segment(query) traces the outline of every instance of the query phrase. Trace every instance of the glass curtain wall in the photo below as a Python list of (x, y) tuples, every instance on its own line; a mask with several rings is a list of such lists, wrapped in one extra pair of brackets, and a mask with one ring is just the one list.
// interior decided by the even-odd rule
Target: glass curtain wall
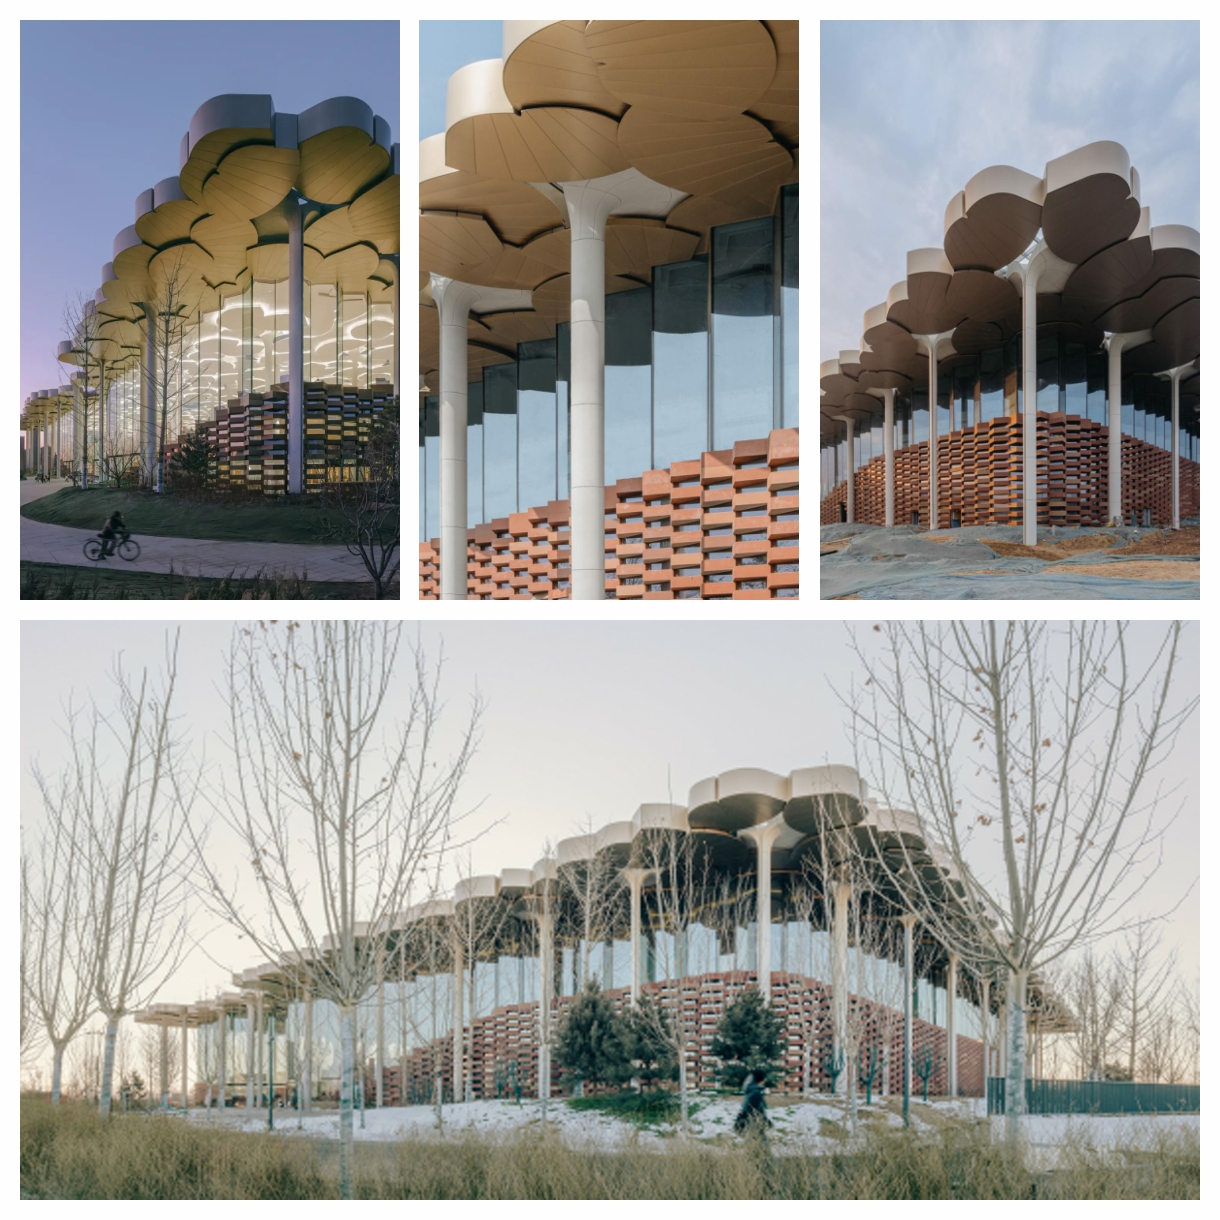
[[(685, 262), (653, 267), (652, 284), (606, 297), (605, 356), (606, 482), (628, 478), (749, 439), (764, 437), (774, 428), (798, 426), (799, 187), (784, 187), (776, 215), (713, 228), (708, 253)], [(554, 339), (518, 344), (517, 362), (484, 370), (482, 423), (468, 422), (470, 445), (478, 427), (481, 465), (468, 449), (468, 523), (475, 525), (567, 497), (570, 489), (570, 325), (560, 323)], [(439, 475), (421, 452), (421, 480), (434, 482)], [(324, 353), (326, 337), (319, 329), (311, 346)], [(421, 517), (420, 541), (436, 537)], [(370, 341), (370, 369), (376, 366), (375, 345)]]
[[(939, 377), (940, 435), (1019, 412), (1020, 336), (1015, 336), (1003, 346), (974, 355), (958, 356), (941, 366)], [(1107, 359), (1105, 352), (1094, 352), (1061, 334), (1038, 337), (1037, 376), (1037, 404), (1039, 412), (1062, 412), (1108, 426)], [(1121, 388), (1123, 433), (1167, 451), (1171, 448), (1171, 391), (1168, 381), (1158, 376), (1124, 376)], [(899, 449), (928, 439), (927, 388), (923, 387), (895, 399), (895, 447)], [(1180, 455), (1198, 461), (1198, 428), (1193, 419), (1180, 428)], [(881, 453), (878, 431), (869, 442), (857, 435), (857, 464), (862, 464)], [(831, 460), (822, 473), (827, 491), (844, 478), (845, 465)]]

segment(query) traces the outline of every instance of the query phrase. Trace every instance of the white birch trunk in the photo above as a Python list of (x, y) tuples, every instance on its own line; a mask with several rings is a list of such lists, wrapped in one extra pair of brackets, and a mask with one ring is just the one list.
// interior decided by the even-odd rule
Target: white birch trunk
[(1008, 984), (1008, 1040), (1006, 1098), (1006, 1135), (1009, 1142), (1015, 1145), (1020, 1135), (1022, 1120), (1026, 1113), (1025, 1073), (1026, 1057), (1026, 1001), (1028, 978), (1028, 970), (1010, 970)]
[(108, 1117), (111, 1109), (112, 1089), (112, 1082), (114, 1067), (117, 1030), (117, 1020), (109, 1019), (106, 1024), (101, 1086), (99, 1104), (99, 1112), (102, 1117)]
[(58, 1043), (54, 1045), (51, 1099), (52, 1105), (59, 1104), (61, 1093), (62, 1069), (63, 1056), (67, 1045)]
[(351, 1007), (340, 1008), (341, 1056), (340, 1124), (340, 1198), (353, 1199), (352, 1172), (352, 1161), (354, 1137), (352, 1112), (355, 1028), (355, 1010)]

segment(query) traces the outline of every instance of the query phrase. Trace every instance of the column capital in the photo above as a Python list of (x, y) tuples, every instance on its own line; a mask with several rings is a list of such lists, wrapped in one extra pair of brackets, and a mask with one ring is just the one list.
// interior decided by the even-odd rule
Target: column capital
[(1183, 377), (1196, 371), (1196, 364), (1193, 360), (1188, 363), (1158, 372), (1156, 376), (1169, 380), (1175, 386)]
[(918, 918), (915, 914), (909, 913), (905, 913), (899, 917), (899, 920), (907, 930), (912, 929), (914, 925), (918, 922)]
[(1152, 341), (1154, 337), (1151, 329), (1135, 332), (1113, 332), (1106, 335), (1103, 344), (1112, 356), (1118, 356), (1124, 351)]
[(512, 289), (475, 285), (431, 272), (430, 289), (432, 300), (436, 304), (442, 325), (451, 324), (464, 325), (468, 314), (532, 308), (532, 291), (527, 289)]
[(595, 179), (561, 183), (573, 239), (602, 239), (609, 215), (620, 214), (664, 218), (679, 202), (687, 197), (685, 193), (654, 181), (632, 168)]
[(953, 355), (955, 350), (951, 342), (953, 331), (946, 331), (934, 334), (918, 334), (912, 336), (921, 350), (932, 358), (939, 358), (943, 355)]
[(760, 851), (764, 846), (769, 849), (787, 825), (781, 813), (766, 822), (750, 827), (745, 828), (737, 832), (738, 837), (747, 839), (753, 842)]

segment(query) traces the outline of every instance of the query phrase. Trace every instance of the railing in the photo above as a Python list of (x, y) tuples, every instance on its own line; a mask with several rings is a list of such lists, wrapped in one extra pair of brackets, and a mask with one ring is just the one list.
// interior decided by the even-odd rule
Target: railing
[[(1087, 1081), (1026, 1079), (1026, 1111), (1031, 1114), (1059, 1114), (1198, 1113), (1200, 1106), (1200, 1085), (1136, 1083), (1123, 1081)], [(988, 1115), (1005, 1113), (1005, 1077), (989, 1077), (986, 1082), (987, 1110)]]

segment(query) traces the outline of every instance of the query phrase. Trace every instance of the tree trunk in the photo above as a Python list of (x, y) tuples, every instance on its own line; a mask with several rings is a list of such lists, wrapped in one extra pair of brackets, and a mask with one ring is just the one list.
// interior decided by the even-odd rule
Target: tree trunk
[(340, 1126), (340, 1194), (343, 1199), (353, 1199), (352, 1171), (353, 1143), (354, 1139), (352, 1106), (353, 1098), (354, 1048), (355, 1034), (355, 1010), (351, 1007), (342, 1007), (340, 1011), (341, 1055)]
[[(689, 1128), (689, 1104), (687, 1070), (686, 1048), (683, 1042), (678, 1049), (679, 1087), (680, 1094), (681, 1122), (682, 1132), (686, 1134)], [(681, 1012), (678, 1017), (681, 1019)]]
[(99, 1112), (102, 1117), (108, 1117), (111, 1109), (112, 1081), (114, 1066), (117, 1029), (117, 1019), (112, 1018), (107, 1021), (105, 1033), (104, 1052), (99, 1107)]
[(1008, 982), (1008, 1047), (1005, 1113), (1006, 1117), (1006, 1134), (1010, 1144), (1015, 1144), (1020, 1134), (1022, 1118), (1026, 1115), (1025, 1073), (1026, 1061), (1026, 1000), (1029, 971), (1025, 970), (1010, 970)]
[(53, 1064), (51, 1098), (51, 1104), (59, 1104), (61, 1092), (62, 1068), (63, 1055), (67, 1044), (56, 1042), (53, 1046)]

